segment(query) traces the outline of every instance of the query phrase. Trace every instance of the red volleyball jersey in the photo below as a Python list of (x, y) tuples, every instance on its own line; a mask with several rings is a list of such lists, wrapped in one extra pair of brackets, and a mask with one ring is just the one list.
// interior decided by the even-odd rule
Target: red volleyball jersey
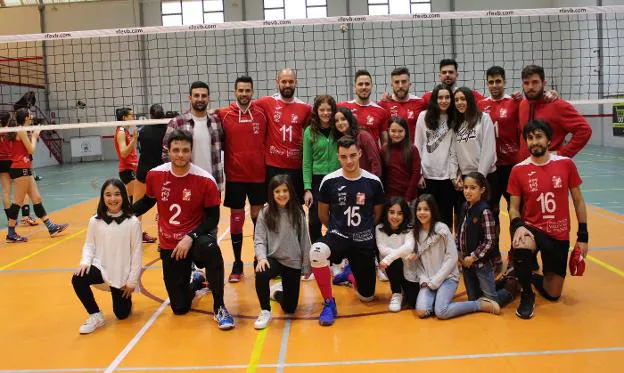
[(512, 196), (520, 196), (522, 205), (521, 217), (523, 221), (538, 229), (557, 240), (569, 240), (570, 223), (569, 204), (568, 199), (569, 189), (578, 187), (582, 182), (574, 162), (569, 158), (552, 154), (548, 162), (541, 165), (535, 165), (529, 157), (512, 168), (507, 190)]
[(388, 131), (389, 112), (379, 105), (373, 102), (366, 105), (358, 104), (355, 99), (350, 101), (347, 101), (338, 103), (337, 106), (347, 108), (352, 112), (358, 123), (360, 128), (369, 132), (373, 137), (375, 141), (381, 144), (380, 139), (382, 133)]
[(220, 193), (215, 180), (208, 172), (193, 164), (186, 175), (180, 176), (173, 174), (171, 163), (169, 162), (149, 170), (146, 180), (146, 194), (157, 200), (159, 243), (160, 248), (166, 250), (173, 250), (181, 239), (196, 228), (203, 221), (205, 208), (219, 206), (220, 202)]
[(516, 164), (520, 141), (519, 112), (520, 100), (514, 100), (510, 95), (506, 95), (498, 100), (488, 97), (478, 102), (478, 106), (481, 111), (490, 115), (495, 128), (496, 142), (497, 160), (496, 165), (512, 165)]
[(417, 119), (420, 113), (426, 109), (426, 101), (417, 96), (410, 95), (406, 101), (386, 100), (379, 101), (378, 104), (385, 109), (390, 117), (395, 116), (399, 116), (404, 118), (408, 124), (410, 140), (413, 144), (415, 133), (415, 128)]
[(311, 114), (312, 107), (297, 98), (290, 102), (285, 102), (278, 93), (274, 95), (262, 97), (254, 102), (265, 111), (267, 119), (266, 156), (266, 164), (275, 167), (289, 169), (302, 169), (302, 149), (304, 128), (306, 125)]
[(231, 104), (229, 108), (217, 112), (222, 123), (225, 140), (223, 149), (224, 153), (226, 180), (233, 182), (244, 182), (261, 183), (265, 181), (266, 168), (265, 163), (265, 144), (267, 128), (267, 119), (262, 109), (252, 101), (246, 111), (242, 111), (236, 102)]
[(132, 149), (128, 155), (124, 159), (121, 155), (121, 152), (117, 141), (117, 137), (120, 131), (124, 134), (125, 138), (126, 144), (129, 144), (131, 140), (131, 136), (128, 130), (122, 127), (117, 127), (115, 132), (114, 143), (115, 148), (119, 161), (119, 165), (118, 167), (119, 171), (130, 170), (136, 171), (138, 162), (138, 158), (135, 147)]

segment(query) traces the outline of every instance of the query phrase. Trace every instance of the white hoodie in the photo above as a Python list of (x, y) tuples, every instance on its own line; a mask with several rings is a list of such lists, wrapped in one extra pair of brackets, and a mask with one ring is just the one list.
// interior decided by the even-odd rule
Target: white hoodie
[(475, 125), (472, 129), (468, 129), (466, 122), (462, 123), (456, 131), (454, 145), (456, 155), (459, 166), (459, 170), (462, 175), (477, 171), (486, 176), (496, 170), (496, 163), (497, 159), (496, 152), (496, 142), (494, 126), (490, 117), (487, 113), (482, 113), (482, 117)]

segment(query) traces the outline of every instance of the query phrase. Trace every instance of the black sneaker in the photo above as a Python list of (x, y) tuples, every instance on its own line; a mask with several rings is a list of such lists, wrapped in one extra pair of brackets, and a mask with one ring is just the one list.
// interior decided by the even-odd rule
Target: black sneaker
[(535, 294), (532, 292), (522, 292), (521, 297), (520, 303), (516, 311), (517, 316), (523, 319), (530, 319), (534, 316), (535, 298)]

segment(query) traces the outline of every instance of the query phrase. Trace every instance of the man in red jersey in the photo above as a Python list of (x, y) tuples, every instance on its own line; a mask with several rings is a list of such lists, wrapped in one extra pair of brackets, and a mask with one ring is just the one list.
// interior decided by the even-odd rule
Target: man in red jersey
[(337, 107), (344, 107), (351, 110), (361, 129), (368, 131), (373, 137), (377, 143), (381, 145), (387, 142), (388, 136), (387, 132), (390, 118), (389, 114), (386, 110), (376, 103), (371, 101), (370, 97), (373, 87), (372, 78), (370, 74), (367, 70), (359, 70), (355, 73), (354, 90), (356, 96), (354, 100), (337, 103)]
[[(534, 285), (543, 297), (551, 301), (557, 301), (561, 295), (565, 279), (569, 245), (570, 219), (568, 193), (571, 194), (578, 223), (577, 239), (575, 249), (581, 251), (584, 258), (588, 254), (588, 238), (586, 206), (579, 186), (582, 182), (574, 162), (569, 158), (549, 152), (553, 133), (549, 125), (544, 121), (536, 120), (527, 122), (523, 130), (523, 136), (531, 156), (513, 167), (507, 189), (511, 196), (510, 210), (512, 245), (514, 250), (513, 259), (515, 272), (522, 289), (521, 301), (516, 313), (520, 318), (530, 319), (534, 314), (535, 296), (530, 285)], [(540, 251), (543, 264), (543, 276), (532, 273), (532, 258)]]
[[(459, 75), (458, 68), (458, 63), (453, 59), (442, 59), (439, 63), (439, 71), (438, 75), (440, 83), (441, 84), (448, 88), (451, 92), (455, 92), (457, 88), (457, 79)], [(471, 90), (475, 97), (475, 101), (478, 102), (484, 99), (483, 95), (479, 92), (475, 90)], [(428, 103), (431, 97), (431, 91), (427, 91), (423, 96), (423, 99)]]
[(311, 113), (312, 107), (295, 97), (295, 92), (297, 80), (294, 70), (288, 68), (278, 71), (276, 83), (279, 93), (258, 99), (254, 102), (265, 111), (267, 119), (266, 158), (266, 179), (267, 183), (276, 174), (288, 174), (292, 178), (299, 201), (303, 204), (303, 194), (302, 157), (303, 132)]
[(385, 109), (390, 117), (398, 116), (406, 119), (408, 124), (410, 140), (413, 144), (414, 139), (416, 122), (419, 114), (427, 108), (426, 102), (420, 97), (409, 94), (411, 83), (409, 70), (405, 67), (394, 69), (391, 73), (391, 84), (393, 91), (392, 97), (384, 98), (377, 103)]
[(499, 66), (491, 66), (486, 73), (486, 80), (490, 96), (478, 102), (478, 108), (489, 115), (495, 127), (496, 147), (497, 158), (496, 167), (496, 171), (498, 186), (492, 199), (495, 203), (499, 202), (502, 195), (504, 195), (508, 205), (510, 200), (509, 194), (506, 191), (510, 173), (512, 168), (517, 162), (517, 155), (521, 135), (519, 125), (519, 109), (520, 101), (505, 93), (505, 87), (506, 83), (505, 70)]
[(158, 224), (159, 232), (159, 248), (163, 271), (163, 277), (173, 313), (180, 316), (189, 312), (196, 291), (202, 284), (195, 281), (191, 282), (192, 263), (201, 268), (206, 268), (206, 275), (212, 291), (214, 303), (213, 307), (214, 317), (220, 329), (230, 329), (234, 327), (234, 321), (224, 305), (224, 268), (223, 259), (215, 235), (209, 233), (216, 230), (219, 221), (220, 193), (214, 177), (206, 171), (191, 163), (193, 140), (192, 134), (182, 130), (172, 130), (166, 144), (170, 161), (149, 171), (146, 180), (146, 196), (132, 206), (136, 215), (140, 216), (156, 204), (159, 216)]
[(225, 109), (219, 110), (218, 114), (223, 126), (224, 142), (225, 173), (226, 177), (224, 206), (230, 207), (230, 226), (231, 240), (235, 259), (228, 282), (239, 282), (243, 275), (243, 263), (241, 258), (245, 215), (244, 207), (246, 198), (250, 199), (250, 214), (254, 227), (259, 212), (266, 201), (266, 189), (265, 142), (267, 126), (267, 119), (262, 109), (252, 101), (253, 93), (253, 79), (248, 76), (241, 76), (236, 79), (234, 88), (235, 102)]
[[(552, 128), (552, 138), (549, 149), (560, 155), (572, 158), (586, 145), (592, 135), (592, 130), (586, 119), (568, 102), (561, 99), (549, 102), (544, 97), (544, 88), (546, 84), (544, 70), (541, 66), (533, 65), (528, 65), (522, 71), (523, 90), (526, 98), (521, 102), (519, 112), (521, 130), (529, 121), (537, 120), (546, 121)], [(521, 160), (529, 156), (526, 141), (521, 138), (518, 160)], [(564, 146), (564, 142), (568, 134), (572, 134), (570, 139)]]

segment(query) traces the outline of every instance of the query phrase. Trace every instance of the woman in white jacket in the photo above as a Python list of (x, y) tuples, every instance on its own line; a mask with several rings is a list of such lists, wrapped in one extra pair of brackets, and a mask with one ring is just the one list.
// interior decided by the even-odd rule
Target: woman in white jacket
[[(496, 191), (498, 187), (497, 183), (496, 166), (497, 157), (496, 152), (496, 129), (489, 115), (479, 110), (472, 91), (466, 87), (460, 87), (453, 94), (456, 113), (454, 150), (457, 156), (458, 168), (455, 184), (460, 192), (463, 188), (463, 180), (469, 173), (478, 172), (486, 177), (488, 194), (490, 197), (487, 201), (490, 207), (496, 227), (496, 235), (494, 245), (496, 267), (500, 269), (502, 265), (499, 248), (500, 224), (499, 218), (500, 208), (500, 201), (495, 201), (490, 198), (497, 195)], [(465, 206), (466, 200), (463, 193), (459, 193), (455, 212), (460, 216)]]
[(457, 158), (454, 147), (455, 135), (453, 130), (455, 121), (455, 110), (451, 90), (445, 86), (439, 85), (434, 89), (426, 111), (421, 112), (417, 120), (415, 132), (415, 139), (414, 143), (420, 155), (422, 167), (421, 171), (422, 175), (418, 187), (434, 197), (439, 207), (443, 222), (451, 227), (453, 220), (453, 208), (457, 193), (454, 184), (457, 173)]
[(457, 265), (458, 255), (454, 240), (448, 226), (442, 223), (435, 200), (432, 195), (426, 194), (419, 196), (415, 209), (414, 235), (416, 243), (415, 256), (417, 257), (416, 266), (420, 288), (416, 303), (416, 313), (421, 319), (434, 315), (439, 319), (448, 319), (462, 315), (481, 311), (496, 314), (500, 314), (500, 308), (497, 303), (486, 298), (480, 298), (476, 301), (452, 302), (457, 288), (460, 275)]
[(110, 179), (105, 181), (101, 189), (101, 193), (96, 215), (90, 218), (79, 270), (72, 276), (72, 284), (79, 299), (89, 314), (88, 319), (80, 327), (80, 334), (88, 334), (104, 324), (104, 317), (97, 304), (90, 285), (102, 285), (106, 290), (110, 290), (113, 302), (113, 311), (118, 319), (124, 319), (129, 316), (132, 306), (131, 294), (137, 288), (142, 264), (142, 232), (140, 220), (133, 215), (126, 189), (123, 183), (117, 179)]

